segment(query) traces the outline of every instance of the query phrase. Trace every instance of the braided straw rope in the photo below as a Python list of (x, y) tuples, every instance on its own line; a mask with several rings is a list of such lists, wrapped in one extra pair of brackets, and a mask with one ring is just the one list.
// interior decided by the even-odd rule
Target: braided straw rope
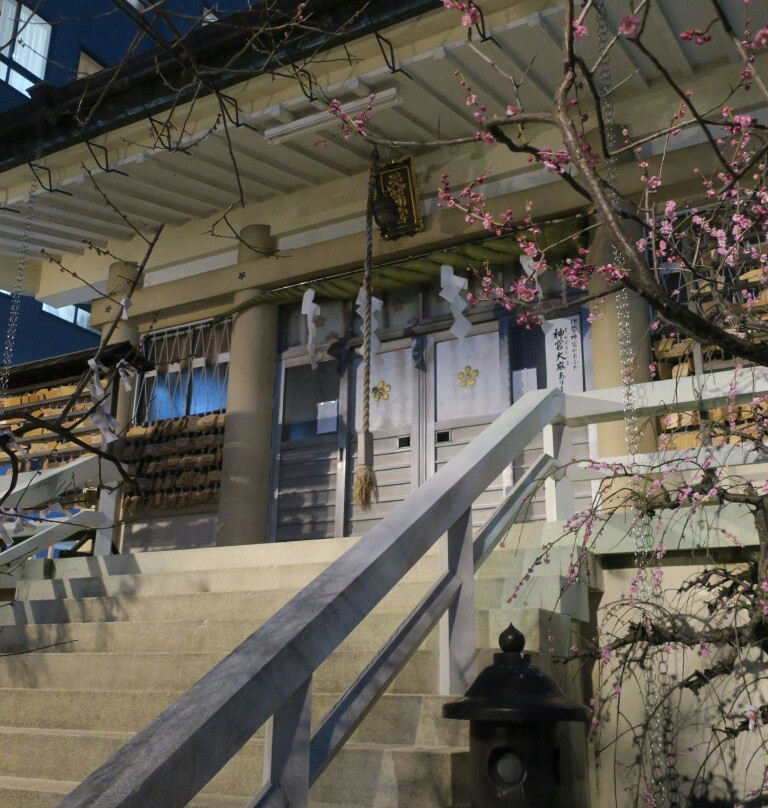
[(374, 148), (369, 178), (367, 196), (363, 289), (364, 291), (363, 348), (362, 430), (358, 437), (358, 461), (354, 479), (353, 494), (354, 503), (365, 511), (369, 510), (373, 502), (378, 501), (378, 491), (376, 478), (373, 468), (372, 438), (370, 428), (371, 316), (373, 230), (373, 208), (377, 179), (378, 152)]

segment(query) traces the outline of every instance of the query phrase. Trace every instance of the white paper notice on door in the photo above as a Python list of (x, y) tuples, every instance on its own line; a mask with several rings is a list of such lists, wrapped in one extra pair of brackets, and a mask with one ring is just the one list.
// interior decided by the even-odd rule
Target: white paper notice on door
[(545, 337), (545, 348), (547, 371), (547, 387), (569, 392), (579, 392), (583, 390), (583, 369), (580, 319), (578, 315), (545, 321), (542, 326)]
[(537, 368), (524, 368), (512, 371), (512, 388), (513, 402), (518, 401), (525, 393), (536, 390), (538, 386), (537, 381)]
[(317, 403), (317, 435), (324, 434), (333, 433), (337, 431), (338, 410), (338, 400), (332, 400)]

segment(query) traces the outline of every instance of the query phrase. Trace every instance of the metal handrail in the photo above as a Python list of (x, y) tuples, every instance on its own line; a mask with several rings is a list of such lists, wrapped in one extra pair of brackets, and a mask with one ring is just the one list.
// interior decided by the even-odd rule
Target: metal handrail
[[(312, 734), (310, 752), (309, 781), (311, 785), (327, 766), (368, 712), (425, 639), (457, 595), (461, 584), (456, 575), (446, 572), (431, 588), (352, 684), (323, 718), (317, 730)], [(557, 466), (553, 457), (543, 454), (527, 470), (472, 543), (473, 570), (477, 570), (493, 549), (507, 534), (521, 509), (525, 506), (532, 491)]]
[[(285, 803), (302, 805), (296, 790), (309, 787), (308, 689), (314, 671), (445, 532), (470, 542), (456, 541), (454, 551), (449, 550), (448, 570), (457, 573), (456, 558), (467, 560), (470, 581), (474, 567), (468, 512), (477, 497), (547, 424), (563, 416), (564, 395), (558, 391), (533, 391), (522, 398), (408, 498), (149, 725), (59, 803), (59, 808), (144, 808), (148, 805), (182, 808), (273, 714), (268, 765), (272, 781), (255, 805)], [(460, 574), (462, 596), (470, 595), (466, 564)]]

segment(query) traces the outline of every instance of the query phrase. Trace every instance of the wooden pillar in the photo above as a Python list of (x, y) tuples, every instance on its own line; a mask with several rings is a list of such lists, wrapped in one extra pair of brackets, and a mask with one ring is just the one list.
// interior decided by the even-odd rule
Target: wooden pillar
[[(108, 521), (107, 526), (96, 531), (94, 555), (109, 555), (113, 545), (120, 548), (122, 532), (120, 498), (120, 489), (112, 491), (102, 490), (99, 497), (99, 511), (105, 515)], [(130, 284), (135, 280), (138, 269), (137, 264), (118, 262), (111, 265), (109, 269), (107, 291), (108, 297), (118, 302), (111, 305), (117, 317), (120, 311), (119, 303), (127, 296)], [(136, 390), (126, 391), (118, 378), (115, 382), (115, 415), (120, 431), (130, 425), (133, 417), (135, 394)], [(138, 346), (139, 336), (138, 326), (129, 319), (119, 321), (115, 330), (107, 339), (107, 344), (130, 342), (134, 347)], [(102, 332), (105, 337), (111, 328), (111, 322), (104, 325)]]
[[(135, 280), (138, 269), (138, 264), (118, 262), (110, 266), (108, 280), (108, 294), (111, 299), (116, 300), (118, 304), (113, 304), (113, 309), (116, 317), (119, 310), (119, 304), (127, 295), (130, 284)], [(115, 415), (121, 430), (129, 424), (133, 417), (133, 410), (135, 395), (135, 388), (127, 392), (121, 383), (118, 387)], [(127, 342), (137, 348), (139, 343), (139, 332), (138, 325), (130, 319), (130, 309), (128, 309), (128, 319), (119, 319), (115, 331), (108, 340), (108, 344), (115, 344)], [(107, 332), (112, 325), (108, 324), (103, 327), (103, 333)]]
[[(271, 455), (271, 435), (273, 415), (278, 316), (277, 306), (270, 304), (257, 304), (236, 315), (233, 323), (230, 344), (230, 361), (227, 394), (227, 409), (223, 453), (222, 477), (217, 538), (217, 545), (258, 543), (266, 541)], [(267, 226), (253, 225), (242, 230), (241, 237), (248, 246), (240, 245), (240, 261), (252, 258), (251, 246), (270, 252), (275, 247)], [(250, 289), (235, 294), (236, 305), (252, 299), (256, 290)]]

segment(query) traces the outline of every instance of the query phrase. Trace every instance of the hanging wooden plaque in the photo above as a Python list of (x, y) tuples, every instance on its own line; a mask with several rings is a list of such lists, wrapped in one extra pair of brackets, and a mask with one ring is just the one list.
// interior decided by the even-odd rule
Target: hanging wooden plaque
[(419, 208), (419, 201), (417, 187), (415, 181), (411, 157), (407, 156), (388, 161), (379, 165), (379, 173), (377, 193), (384, 196), (389, 196), (394, 202), (400, 215), (397, 225), (380, 229), (380, 233), (383, 238), (393, 240), (406, 235), (413, 235), (424, 230), (424, 224)]

